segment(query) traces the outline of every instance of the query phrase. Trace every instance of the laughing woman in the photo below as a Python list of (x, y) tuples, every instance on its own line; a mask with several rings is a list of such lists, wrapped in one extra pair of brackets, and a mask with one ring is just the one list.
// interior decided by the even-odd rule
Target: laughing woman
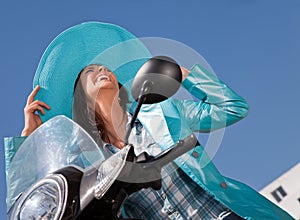
[[(43, 122), (57, 115), (65, 115), (75, 120), (92, 135), (101, 148), (106, 148), (112, 154), (124, 147), (124, 140), (126, 125), (131, 118), (132, 111), (128, 104), (130, 100), (124, 88), (133, 77), (140, 67), (151, 55), (145, 46), (129, 32), (115, 25), (95, 22), (87, 22), (73, 27), (60, 34), (47, 48), (39, 64), (34, 81), (35, 90), (30, 94), (25, 110), (25, 125), (22, 135), (28, 136)], [(204, 148), (200, 145), (164, 167), (162, 173), (162, 188), (158, 190), (149, 188), (138, 191), (127, 198), (122, 208), (123, 216), (134, 218), (149, 219), (266, 219), (292, 219), (289, 215), (245, 184), (232, 180), (221, 175), (205, 153)], [(137, 155), (144, 153), (155, 155), (194, 132), (210, 132), (235, 123), (244, 118), (248, 112), (248, 106), (245, 100), (219, 79), (200, 65), (196, 64), (189, 70), (181, 67), (183, 76), (182, 86), (200, 101), (170, 99), (158, 104), (147, 105), (142, 108), (134, 127), (134, 131), (130, 137), (130, 141), (135, 147), (135, 151)], [(7, 156), (7, 172), (14, 167), (9, 167), (9, 162), (18, 148), (12, 137), (6, 140)], [(34, 113), (37, 109), (41, 112), (39, 116)], [(206, 160), (205, 166), (201, 163)], [(152, 120), (155, 119), (155, 127)]]

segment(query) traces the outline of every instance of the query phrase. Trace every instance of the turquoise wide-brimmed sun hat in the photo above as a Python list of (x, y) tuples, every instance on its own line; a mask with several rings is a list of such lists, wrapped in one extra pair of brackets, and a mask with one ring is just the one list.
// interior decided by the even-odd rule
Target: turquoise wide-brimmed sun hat
[(141, 41), (132, 34), (123, 28), (113, 24), (97, 22), (86, 22), (72, 27), (59, 34), (49, 45), (42, 56), (33, 80), (33, 87), (40, 85), (40, 90), (34, 99), (40, 100), (48, 104), (52, 108), (44, 115), (40, 115), (43, 122), (53, 117), (59, 115), (64, 115), (72, 119), (72, 112), (73, 94), (75, 81), (78, 75), (83, 68), (90, 64), (100, 64), (106, 66), (115, 73), (120, 83), (130, 85), (129, 81), (132, 81), (136, 73), (143, 63), (151, 57), (150, 52)]

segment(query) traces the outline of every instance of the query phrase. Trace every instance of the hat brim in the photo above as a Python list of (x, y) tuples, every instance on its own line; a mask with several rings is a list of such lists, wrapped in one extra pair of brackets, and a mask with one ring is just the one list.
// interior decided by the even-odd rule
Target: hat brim
[(87, 22), (72, 27), (59, 34), (49, 45), (42, 56), (34, 77), (33, 86), (40, 85), (40, 90), (35, 98), (48, 104), (52, 108), (45, 115), (40, 115), (43, 122), (57, 115), (64, 115), (72, 119), (72, 112), (73, 94), (75, 81), (82, 69), (88, 65), (93, 64), (100, 64), (106, 66), (116, 74), (119, 82), (129, 87), (132, 80), (136, 73), (143, 63), (151, 57), (151, 54), (144, 44), (130, 32), (116, 25), (98, 22)]

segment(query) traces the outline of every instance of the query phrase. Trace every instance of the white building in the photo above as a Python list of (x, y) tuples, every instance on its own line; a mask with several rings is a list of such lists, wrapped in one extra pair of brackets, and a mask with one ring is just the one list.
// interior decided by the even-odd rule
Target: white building
[(260, 191), (260, 193), (277, 205), (286, 211), (292, 216), (297, 219), (300, 219), (300, 167), (300, 163), (299, 163), (281, 176), (265, 187)]

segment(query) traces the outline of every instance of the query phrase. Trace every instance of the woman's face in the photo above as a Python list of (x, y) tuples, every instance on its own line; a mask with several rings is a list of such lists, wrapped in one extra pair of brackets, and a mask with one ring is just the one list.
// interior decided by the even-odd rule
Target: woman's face
[(85, 92), (87, 97), (91, 99), (91, 100), (95, 100), (95, 98), (102, 94), (108, 93), (116, 95), (118, 94), (119, 88), (117, 79), (114, 73), (113, 73), (104, 66), (102, 65), (89, 65), (81, 72), (80, 79), (83, 89)]

